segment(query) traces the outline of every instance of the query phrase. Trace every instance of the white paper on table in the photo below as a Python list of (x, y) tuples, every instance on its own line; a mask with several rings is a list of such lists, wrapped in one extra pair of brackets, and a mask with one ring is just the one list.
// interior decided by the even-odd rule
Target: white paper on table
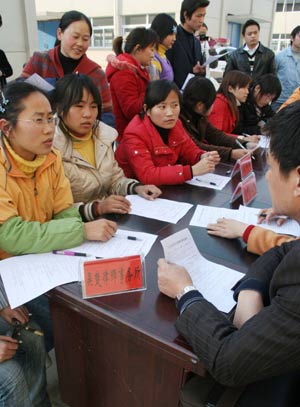
[(208, 206), (201, 205), (197, 205), (196, 209), (190, 223), (193, 226), (204, 227), (206, 228), (208, 224), (212, 223), (216, 223), (218, 219), (223, 217), (232, 219), (236, 219), (238, 214), (238, 210), (224, 208)]
[(259, 144), (258, 142), (259, 147), (264, 148), (269, 148), (270, 139), (271, 138), (263, 135), (260, 135)]
[(235, 304), (233, 297), (233, 293), (231, 289), (243, 276), (243, 274), (235, 270), (230, 269), (226, 267), (209, 261), (201, 255), (188, 229), (184, 229), (160, 241), (163, 247), (166, 260), (180, 265), (185, 267), (188, 271), (192, 279), (194, 285), (208, 301), (221, 311), (228, 312), (232, 309)]
[(55, 287), (64, 284), (79, 280), (79, 264), (83, 257), (76, 257), (59, 255), (55, 255), (51, 253), (45, 253), (43, 254), (33, 254), (11, 257), (0, 262), (0, 272), (6, 292), (11, 308), (17, 307), (33, 299)]
[[(118, 229), (116, 233), (113, 238), (106, 242), (92, 241), (87, 241), (79, 246), (67, 250), (78, 252), (82, 252), (98, 257), (109, 258), (127, 256), (138, 254), (142, 254), (146, 256), (150, 250), (156, 239), (157, 235), (141, 232), (134, 231), (130, 231)], [(134, 237), (138, 240), (130, 240), (127, 238), (129, 236)]]
[[(87, 254), (92, 257), (85, 257), (61, 255), (56, 255), (52, 253), (23, 255), (9, 258), (0, 262), (0, 272), (8, 298), (11, 307), (14, 308), (23, 304), (31, 300), (57, 286), (79, 280), (79, 266), (82, 261), (87, 260), (91, 260), (94, 256), (106, 258), (113, 257), (119, 257), (137, 254), (147, 255), (158, 236), (142, 232), (118, 230), (114, 237), (107, 242), (86, 242), (81, 245), (68, 250)], [(130, 240), (126, 238), (129, 236), (135, 237), (139, 240)]]
[(299, 224), (295, 220), (288, 218), (285, 221), (283, 225), (279, 226), (277, 225), (276, 220), (272, 220), (269, 225), (265, 222), (259, 224), (257, 223), (258, 219), (258, 214), (260, 211), (260, 209), (251, 207), (247, 207), (242, 205), (241, 204), (238, 211), (240, 215), (240, 221), (250, 224), (257, 225), (262, 227), (273, 231), (280, 234), (286, 234), (298, 237), (300, 234), (300, 228)]
[(204, 187), (217, 190), (222, 190), (227, 184), (231, 179), (231, 178), (227, 176), (223, 176), (216, 174), (212, 173), (208, 173), (206, 174), (193, 177), (190, 181), (186, 181), (187, 184), (190, 184), (196, 186)]
[(137, 195), (127, 195), (126, 199), (130, 201), (131, 205), (131, 210), (130, 214), (163, 221), (170, 223), (177, 223), (193, 206), (192, 204), (170, 200), (165, 199), (157, 198), (153, 201), (147, 200)]

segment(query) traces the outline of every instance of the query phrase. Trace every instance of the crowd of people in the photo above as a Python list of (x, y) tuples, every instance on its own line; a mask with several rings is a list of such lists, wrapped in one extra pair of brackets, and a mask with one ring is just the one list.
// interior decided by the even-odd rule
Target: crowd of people
[[(285, 215), (300, 222), (300, 25), (292, 31), (290, 47), (276, 55), (259, 41), (260, 25), (253, 19), (246, 21), (242, 29), (244, 44), (229, 55), (223, 79), (217, 91), (206, 73), (205, 57), (201, 44), (207, 40), (204, 19), (210, 2), (206, 0), (182, 0), (179, 25), (169, 14), (160, 13), (153, 20), (150, 28), (140, 27), (133, 29), (126, 38), (115, 38), (106, 71), (86, 56), (92, 34), (92, 24), (85, 14), (74, 10), (66, 12), (61, 18), (54, 48), (33, 54), (16, 80), (6, 84), (6, 78), (13, 74), (3, 50), (0, 54), (0, 259), (31, 253), (40, 253), (74, 247), (86, 240), (108, 241), (116, 232), (118, 224), (105, 218), (106, 214), (128, 214), (131, 208), (125, 195), (136, 194), (147, 200), (154, 200), (161, 195), (160, 185), (183, 183), (198, 175), (213, 172), (219, 162), (234, 162), (248, 153), (247, 148), (257, 142), (262, 133), (270, 138), (267, 179), (273, 207), (261, 210), (259, 222), (269, 222), (274, 216)], [(187, 270), (163, 259), (158, 259), (158, 287), (163, 294), (176, 299), (179, 315), (176, 327), (207, 367), (212, 385), (225, 392), (230, 388), (241, 387), (235, 406), (294, 406), (297, 401), (294, 397), (296, 386), (300, 379), (300, 317), (299, 240), (230, 219), (223, 218), (208, 226), (208, 234), (220, 237), (245, 240), (248, 251), (261, 255), (233, 291), (237, 304), (232, 319), (221, 313), (195, 288)], [(46, 388), (45, 362), (47, 352), (53, 348), (52, 324), (47, 298), (43, 295), (19, 308), (11, 309), (3, 287), (0, 283), (0, 406), (51, 406)], [(194, 401), (185, 403), (185, 387), (182, 392), (182, 407), (203, 405), (200, 381), (208, 380), (195, 376), (189, 381), (188, 392), (192, 392)], [(36, 73), (55, 87), (49, 95), (25, 80)], [(23, 327), (29, 325), (42, 335), (33, 335)], [(193, 77), (181, 88), (190, 73)]]

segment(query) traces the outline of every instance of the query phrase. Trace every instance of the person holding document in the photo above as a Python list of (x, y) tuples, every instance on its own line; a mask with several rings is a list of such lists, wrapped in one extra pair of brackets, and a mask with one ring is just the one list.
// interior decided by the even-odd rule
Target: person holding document
[[(300, 240), (294, 240), (273, 248), (253, 263), (244, 278), (237, 283), (234, 290), (234, 297), (237, 302), (233, 321), (214, 307), (196, 290), (188, 273), (184, 268), (167, 262), (164, 258), (158, 261), (158, 285), (161, 292), (178, 300), (177, 305), (180, 314), (175, 326), (191, 345), (194, 351), (205, 364), (208, 371), (216, 382), (211, 381), (222, 395), (228, 386), (236, 395), (234, 406), (250, 407), (255, 406), (297, 406), (299, 399), (300, 362), (300, 349), (299, 345), (300, 329)], [(273, 117), (267, 124), (267, 131), (270, 138), (269, 169), (266, 175), (269, 186), (274, 211), (289, 216), (300, 223), (300, 103), (296, 103)], [(188, 397), (187, 388), (199, 402), (181, 405), (197, 406), (204, 401), (200, 392), (202, 379), (195, 376), (183, 392), (183, 398)], [(212, 390), (211, 395), (217, 393)]]
[(116, 130), (102, 122), (97, 121), (101, 108), (101, 99), (97, 88), (88, 76), (79, 74), (70, 74), (59, 80), (56, 86), (54, 100), (59, 119), (55, 131), (54, 146), (60, 150), (62, 156), (64, 171), (70, 182), (73, 196), (75, 203), (85, 203), (79, 206), (79, 210), (86, 219), (91, 220), (102, 215), (109, 213), (125, 214), (130, 212), (130, 203), (124, 196), (128, 194), (137, 194), (152, 201), (162, 193), (155, 185), (144, 185), (134, 179), (126, 178), (114, 157), (112, 145), (117, 136)]
[[(49, 252), (53, 250), (67, 249), (81, 244), (86, 240), (108, 241), (118, 229), (116, 223), (103, 219), (91, 222), (84, 223), (78, 210), (73, 207), (73, 199), (68, 179), (64, 176), (60, 153), (52, 148), (56, 119), (53, 115), (49, 101), (42, 91), (30, 84), (23, 82), (17, 82), (7, 85), (0, 97), (0, 126), (1, 134), (0, 159), (0, 260), (15, 255)], [(46, 296), (41, 296), (25, 305), (45, 332), (47, 351), (53, 347), (51, 328), (51, 320)]]
[(157, 185), (170, 184), (180, 184), (198, 175), (213, 172), (220, 159), (216, 150), (206, 153), (195, 144), (185, 131), (179, 118), (181, 95), (179, 90), (175, 83), (165, 80), (158, 80), (149, 83), (146, 90), (143, 111), (130, 122), (116, 151), (116, 158), (128, 177), (134, 177), (144, 183), (153, 183)]

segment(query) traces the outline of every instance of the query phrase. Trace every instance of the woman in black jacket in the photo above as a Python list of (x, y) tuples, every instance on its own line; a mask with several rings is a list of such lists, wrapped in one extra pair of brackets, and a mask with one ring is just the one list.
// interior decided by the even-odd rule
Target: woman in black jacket
[(272, 74), (265, 74), (254, 81), (251, 86), (249, 92), (246, 102), (239, 107), (239, 121), (234, 131), (239, 134), (244, 133), (252, 135), (256, 134), (257, 135), (261, 134), (263, 127), (268, 119), (272, 117), (275, 113), (271, 107), (271, 103), (277, 99), (281, 92), (281, 85), (277, 76)]
[(216, 151), (220, 154), (221, 161), (237, 160), (248, 152), (238, 147), (236, 142), (236, 138), (228, 135), (216, 128), (208, 121), (207, 117), (211, 110), (214, 101), (216, 97), (216, 91), (211, 81), (202, 77), (196, 76), (190, 80), (184, 90), (182, 106), (180, 114), (180, 118), (187, 132), (196, 144), (202, 149), (208, 151)]

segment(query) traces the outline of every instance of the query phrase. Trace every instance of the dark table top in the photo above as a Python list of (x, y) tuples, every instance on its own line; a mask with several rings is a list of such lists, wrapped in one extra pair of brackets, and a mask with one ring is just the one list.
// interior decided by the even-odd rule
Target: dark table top
[[(50, 293), (50, 298), (67, 305), (93, 321), (112, 327), (117, 330), (124, 330), (133, 337), (151, 344), (155, 348), (165, 352), (169, 352), (189, 369), (199, 373), (203, 367), (184, 340), (178, 333), (174, 325), (178, 314), (173, 300), (159, 293), (157, 282), (157, 259), (164, 256), (160, 240), (184, 228), (189, 228), (202, 255), (210, 260), (241, 271), (246, 272), (249, 265), (255, 260), (256, 256), (247, 252), (244, 243), (239, 239), (230, 240), (209, 236), (204, 228), (188, 226), (197, 204), (209, 205), (223, 207), (237, 207), (239, 203), (229, 204), (232, 193), (239, 179), (237, 178), (230, 181), (222, 191), (217, 191), (206, 188), (196, 187), (186, 184), (174, 186), (166, 186), (162, 188), (163, 192), (162, 198), (192, 203), (194, 207), (176, 224), (170, 224), (156, 220), (130, 215), (112, 216), (111, 218), (117, 221), (120, 228), (157, 234), (158, 238), (146, 258), (147, 291), (128, 293), (90, 299), (82, 299), (80, 283), (68, 284), (57, 288)], [(264, 175), (266, 166), (264, 154), (254, 163), (257, 182), (257, 196), (250, 206), (265, 207), (270, 207), (270, 199)], [(222, 164), (217, 167), (217, 173), (224, 175), (230, 166)]]

